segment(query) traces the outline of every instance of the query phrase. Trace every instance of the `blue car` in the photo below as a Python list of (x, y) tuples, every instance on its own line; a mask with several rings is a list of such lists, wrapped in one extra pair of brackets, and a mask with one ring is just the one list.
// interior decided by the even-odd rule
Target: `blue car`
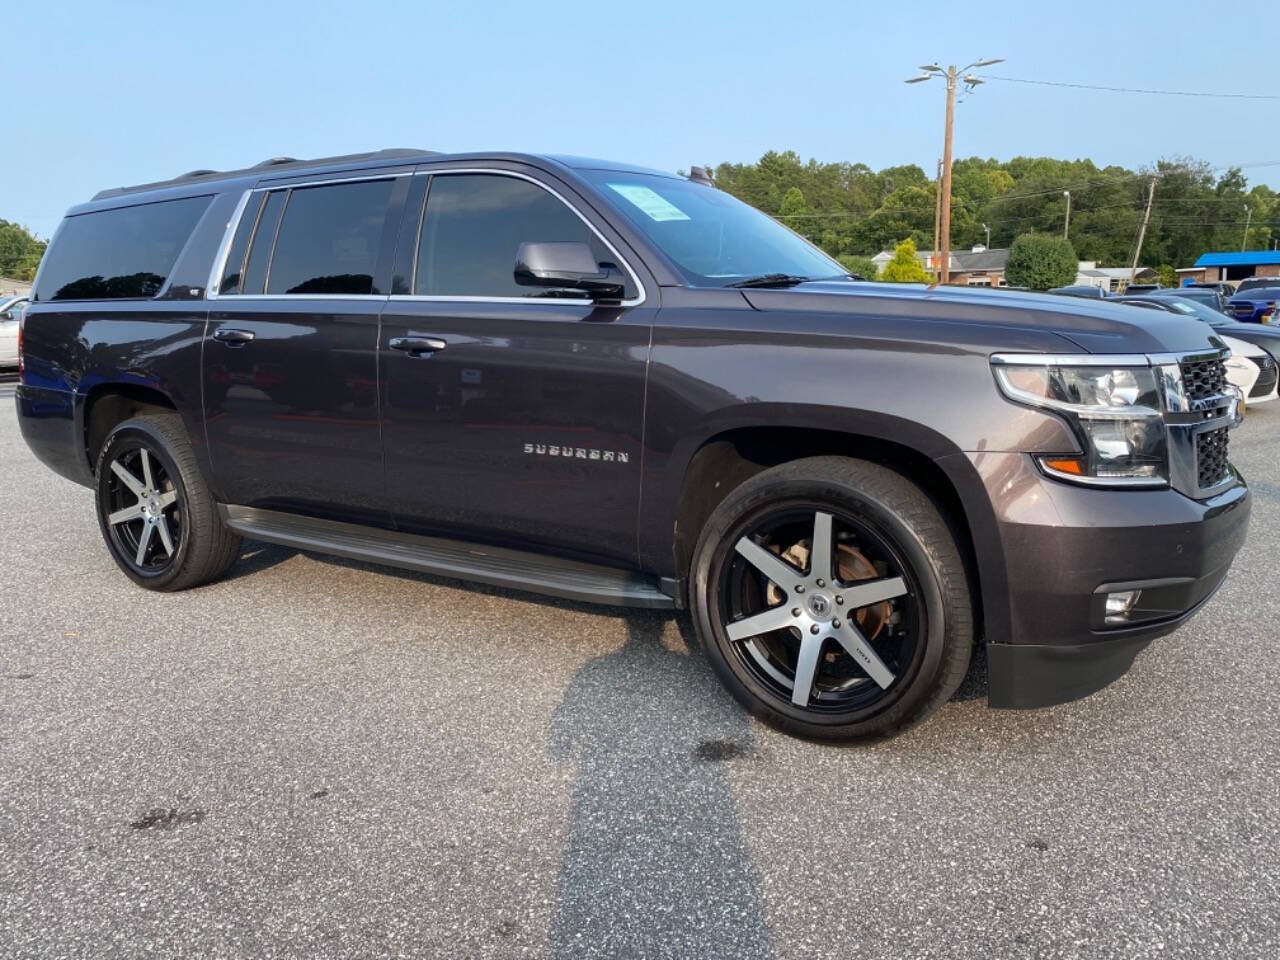
[(1277, 314), (1277, 302), (1280, 302), (1280, 285), (1275, 286), (1254, 287), (1228, 300), (1227, 315), (1240, 322), (1267, 323), (1280, 323), (1280, 318)]

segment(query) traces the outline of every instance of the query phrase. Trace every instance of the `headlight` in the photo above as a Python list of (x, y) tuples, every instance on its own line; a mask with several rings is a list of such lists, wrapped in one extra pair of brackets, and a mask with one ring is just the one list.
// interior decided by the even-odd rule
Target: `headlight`
[(1060, 478), (1083, 483), (1121, 485), (1164, 485), (1169, 481), (1167, 439), (1156, 375), (1144, 357), (1134, 358), (1133, 365), (1070, 365), (1065, 358), (1021, 357), (1013, 354), (991, 358), (999, 388), (1010, 400), (1053, 410), (1069, 421), (1085, 454), (1043, 455), (1036, 458), (1045, 471)]

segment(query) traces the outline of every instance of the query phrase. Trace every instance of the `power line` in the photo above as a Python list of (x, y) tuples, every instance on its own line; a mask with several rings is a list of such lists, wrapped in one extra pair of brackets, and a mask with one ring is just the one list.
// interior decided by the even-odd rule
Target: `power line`
[(1042, 80), (986, 75), (982, 79), (1016, 83), (1103, 91), (1166, 96), (1171, 96), (1271, 101), (1280, 100), (1280, 95), (1272, 94), (1250, 94), (1180, 91), (1134, 88), (1088, 84), (1074, 82)]

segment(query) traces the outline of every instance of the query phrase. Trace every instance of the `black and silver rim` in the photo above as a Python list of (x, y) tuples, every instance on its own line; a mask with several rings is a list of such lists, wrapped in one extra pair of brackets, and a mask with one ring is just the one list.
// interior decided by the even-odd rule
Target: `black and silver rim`
[(901, 695), (920, 664), (927, 629), (917, 578), (890, 536), (867, 520), (833, 510), (825, 504), (796, 504), (771, 509), (751, 518), (730, 534), (732, 548), (718, 568), (718, 627), (736, 662), (770, 695), (794, 708), (844, 722), (884, 709)]
[(136, 572), (145, 576), (156, 576), (166, 571), (175, 561), (183, 533), (183, 520), (178, 488), (159, 457), (143, 445), (123, 448), (109, 463), (104, 494), (104, 514), (112, 543), (119, 556)]

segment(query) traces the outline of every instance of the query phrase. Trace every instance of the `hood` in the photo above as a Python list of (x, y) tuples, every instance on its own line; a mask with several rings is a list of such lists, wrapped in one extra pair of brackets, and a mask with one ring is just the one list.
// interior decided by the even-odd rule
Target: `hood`
[(914, 319), (1037, 330), (1057, 334), (1089, 353), (1177, 353), (1216, 348), (1214, 329), (1199, 320), (1165, 312), (1086, 298), (982, 288), (942, 287), (931, 289), (923, 285), (871, 283), (851, 281), (818, 281), (784, 289), (746, 288), (741, 291), (753, 308), (765, 312), (834, 313), (901, 318), (905, 324)]

